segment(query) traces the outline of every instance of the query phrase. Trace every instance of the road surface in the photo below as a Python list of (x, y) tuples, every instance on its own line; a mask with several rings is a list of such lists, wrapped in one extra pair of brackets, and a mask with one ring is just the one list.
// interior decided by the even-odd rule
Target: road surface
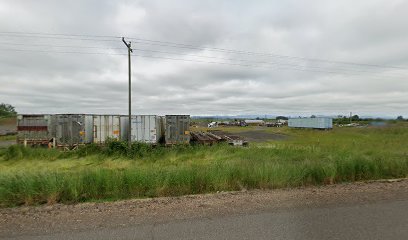
[(408, 180), (394, 182), (378, 182), (336, 185), (296, 189), (240, 192), (158, 199), (134, 200), (112, 203), (93, 203), (73, 205), (62, 205), (35, 207), (26, 207), (0, 210), (0, 238), (9, 239), (408, 239)]

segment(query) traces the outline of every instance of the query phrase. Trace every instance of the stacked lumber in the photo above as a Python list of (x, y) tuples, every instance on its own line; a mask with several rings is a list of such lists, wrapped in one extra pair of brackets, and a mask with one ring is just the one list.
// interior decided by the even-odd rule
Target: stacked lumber
[(213, 130), (215, 131), (205, 132), (191, 132), (191, 140), (201, 144), (210, 145), (220, 142), (226, 142), (231, 145), (238, 146), (246, 146), (249, 144), (248, 143), (245, 139), (240, 136), (217, 130)]

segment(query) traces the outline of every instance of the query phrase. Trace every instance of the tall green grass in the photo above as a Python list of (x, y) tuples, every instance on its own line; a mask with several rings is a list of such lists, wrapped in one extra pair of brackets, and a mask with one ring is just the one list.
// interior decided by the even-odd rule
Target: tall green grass
[(237, 148), (221, 144), (213, 146), (181, 146), (170, 148), (136, 144), (128, 150), (125, 143), (113, 142), (104, 147), (90, 145), (75, 152), (65, 153), (54, 150), (25, 148), (14, 146), (0, 152), (0, 203), (2, 207), (62, 202), (69, 203), (103, 199), (122, 199), (138, 197), (176, 196), (181, 195), (258, 188), (265, 189), (327, 184), (371, 179), (408, 177), (408, 127), (391, 127), (380, 129), (337, 129), (329, 132), (315, 131), (285, 130), (292, 140), (257, 144), (247, 148)]

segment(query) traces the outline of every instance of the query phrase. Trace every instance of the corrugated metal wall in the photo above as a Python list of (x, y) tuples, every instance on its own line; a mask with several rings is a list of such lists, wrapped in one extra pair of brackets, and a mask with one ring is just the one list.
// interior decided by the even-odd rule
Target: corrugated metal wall
[(165, 120), (165, 143), (170, 145), (171, 144), (188, 144), (190, 141), (190, 134), (189, 130), (190, 122), (190, 116), (188, 115), (166, 115)]
[(132, 141), (142, 142), (147, 143), (156, 144), (160, 142), (163, 136), (162, 125), (162, 118), (158, 116), (154, 115), (133, 115), (131, 123), (131, 137)]
[(123, 141), (128, 141), (128, 137), (129, 131), (128, 132), (129, 125), (128, 127), (129, 118), (128, 116), (122, 115), (120, 117), (120, 140)]
[(77, 114), (57, 114), (56, 117), (56, 140), (58, 145), (65, 145), (70, 146), (87, 143), (92, 143), (93, 139), (93, 115)]
[(17, 138), (19, 142), (26, 140), (32, 140), (32, 142), (42, 142), (46, 143), (53, 138), (53, 125), (55, 125), (55, 119), (53, 115), (47, 114), (41, 115), (21, 115), (21, 114), (17, 116)]
[(23, 140), (26, 138), (44, 140), (45, 143), (55, 138), (57, 146), (73, 146), (78, 144), (97, 143), (103, 144), (109, 138), (127, 141), (129, 132), (130, 132), (132, 141), (137, 141), (147, 143), (156, 144), (160, 143), (163, 138), (166, 144), (188, 144), (190, 140), (189, 125), (190, 127), (190, 115), (166, 115), (166, 117), (162, 117), (155, 115), (133, 115), (131, 121), (131, 130), (128, 129), (128, 117), (124, 115), (99, 115), (77, 114), (61, 114), (49, 115), (19, 115), (17, 124), (18, 132), (18, 138)]
[(101, 144), (105, 143), (106, 140), (111, 139), (115, 139), (119, 140), (120, 138), (121, 123), (119, 115), (93, 115), (93, 142), (96, 143)]

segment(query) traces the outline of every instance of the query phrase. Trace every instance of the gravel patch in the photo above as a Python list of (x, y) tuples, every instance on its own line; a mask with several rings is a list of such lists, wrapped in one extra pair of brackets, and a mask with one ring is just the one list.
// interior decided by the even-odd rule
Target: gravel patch
[(73, 205), (56, 204), (34, 207), (0, 208), (0, 237), (9, 237), (30, 234), (56, 233), (65, 231), (93, 229), (109, 227), (122, 227), (153, 223), (159, 223), (194, 218), (210, 218), (216, 216), (262, 212), (267, 211), (279, 211), (297, 208), (309, 208), (325, 206), (337, 206), (348, 205), (363, 202), (369, 204), (374, 202), (408, 198), (408, 183), (406, 179), (391, 181), (387, 180), (322, 186), (290, 189), (266, 190), (256, 190), (236, 192), (222, 192), (214, 194), (196, 195), (177, 197), (146, 199), (139, 199), (101, 203), (84, 203)]

